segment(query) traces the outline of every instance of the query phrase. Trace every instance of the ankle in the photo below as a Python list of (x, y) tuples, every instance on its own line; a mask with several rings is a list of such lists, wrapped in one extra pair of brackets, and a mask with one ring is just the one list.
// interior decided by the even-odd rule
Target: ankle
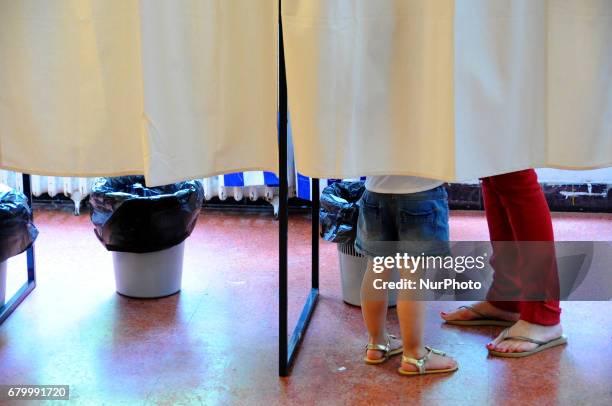
[(488, 301), (483, 301), (485, 302), (478, 302), (483, 304), (483, 306), (489, 306), (493, 309), (499, 312), (501, 312), (514, 315), (518, 315), (520, 313), (514, 308), (506, 308), (505, 306), (501, 306), (498, 302), (494, 304)]
[(403, 353), (405, 355), (409, 357), (417, 359), (421, 358), (426, 355), (426, 350), (424, 346), (420, 345), (421, 346), (404, 346)]
[(530, 322), (523, 319), (519, 319), (518, 323), (519, 322), (524, 325), (528, 327), (534, 328), (553, 329), (561, 329), (561, 323), (559, 322), (555, 324), (541, 324), (533, 322)]
[(385, 334), (377, 336), (370, 336), (369, 339), (369, 343), (372, 344), (386, 344), (388, 336)]

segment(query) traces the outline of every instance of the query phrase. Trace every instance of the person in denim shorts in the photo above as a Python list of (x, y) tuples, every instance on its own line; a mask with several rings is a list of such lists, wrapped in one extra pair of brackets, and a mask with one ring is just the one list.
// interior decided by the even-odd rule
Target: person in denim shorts
[[(389, 281), (392, 269), (375, 268), (375, 257), (394, 256), (398, 253), (412, 255), (441, 255), (447, 253), (449, 236), (447, 194), (441, 182), (422, 178), (406, 176), (375, 176), (366, 178), (366, 190), (361, 199), (355, 247), (357, 251), (368, 258), (368, 268), (362, 283), (361, 294), (362, 313), (369, 336), (364, 361), (369, 364), (381, 364), (392, 356), (402, 354), (401, 366), (398, 371), (404, 375), (414, 375), (457, 371), (457, 363), (442, 352), (425, 346), (423, 342), (424, 309), (422, 301), (411, 300), (400, 291), (397, 304), (397, 312), (402, 336), (400, 340), (386, 331), (386, 319), (388, 304), (388, 292), (375, 287), (375, 280)], [(410, 276), (409, 271), (401, 270), (403, 276)]]

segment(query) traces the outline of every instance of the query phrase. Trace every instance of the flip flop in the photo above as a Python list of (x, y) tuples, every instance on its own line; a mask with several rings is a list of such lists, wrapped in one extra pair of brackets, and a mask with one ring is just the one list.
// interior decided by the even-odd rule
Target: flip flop
[(426, 345), (427, 354), (421, 358), (417, 359), (402, 355), (402, 362), (408, 363), (416, 366), (418, 370), (416, 371), (407, 371), (400, 367), (397, 372), (402, 375), (409, 376), (431, 374), (448, 373), (456, 371), (458, 368), (458, 364), (454, 368), (440, 369), (435, 369), (427, 370), (425, 365), (431, 354), (434, 354), (442, 356), (446, 356), (446, 353), (432, 348)]
[(567, 337), (563, 335), (548, 341), (542, 341), (522, 336), (509, 336), (509, 329), (505, 329), (501, 334), (501, 341), (508, 340), (518, 340), (533, 343), (537, 345), (537, 347), (530, 351), (514, 352), (500, 352), (493, 350), (489, 350), (489, 354), (496, 357), (513, 358), (520, 358), (532, 355), (547, 349), (562, 345), (567, 343)]
[(505, 320), (488, 316), (475, 310), (473, 306), (466, 305), (458, 307), (458, 309), (467, 309), (476, 314), (480, 318), (469, 320), (445, 320), (445, 323), (450, 325), (467, 326), (499, 326), (508, 327), (513, 325), (517, 322)]
[[(366, 356), (364, 356), (364, 361), (366, 364), (373, 365), (381, 364), (388, 360), (391, 356), (397, 355), (403, 352), (403, 347), (401, 346), (395, 349), (391, 349), (391, 339), (397, 339), (397, 337), (393, 335), (387, 335), (387, 344), (367, 344), (365, 348), (366, 352)], [(383, 352), (383, 357), (378, 359), (371, 359), (367, 357), (367, 350), (377, 350)]]

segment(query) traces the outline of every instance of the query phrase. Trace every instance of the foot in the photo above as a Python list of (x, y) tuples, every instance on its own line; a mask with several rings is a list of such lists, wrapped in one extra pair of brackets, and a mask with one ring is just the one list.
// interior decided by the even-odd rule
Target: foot
[[(511, 321), (519, 321), (519, 313), (510, 312), (496, 307), (486, 301), (474, 303), (472, 306), (478, 313), (497, 319)], [(440, 312), (441, 318), (447, 321), (465, 321), (479, 319), (483, 317), (468, 308), (460, 308), (448, 313), (444, 312)]]
[[(560, 337), (563, 332), (561, 324), (550, 326), (546, 326), (530, 323), (523, 320), (519, 320), (509, 329), (508, 336), (521, 336), (545, 342)], [(501, 336), (496, 337), (493, 341), (487, 344), (487, 350), (494, 351), (505, 353), (515, 352), (525, 352), (530, 351), (536, 348), (537, 344), (524, 341), (510, 339), (504, 340)]]
[[(425, 365), (426, 370), (436, 370), (453, 369), (457, 367), (457, 362), (453, 358), (432, 353), (426, 362)], [(404, 350), (404, 355), (415, 359), (419, 359), (423, 357), (427, 354), (427, 350), (423, 347), (415, 350)], [(410, 363), (402, 362), (401, 367), (404, 371), (413, 372), (418, 371), (418, 367)]]
[[(373, 360), (378, 360), (384, 358), (385, 354), (383, 351), (377, 350), (367, 350), (366, 355), (368, 359)], [(389, 337), (390, 341), (390, 351), (396, 350), (402, 347), (402, 343), (401, 339)], [(376, 340), (370, 337), (368, 344), (386, 344), (386, 339), (384, 338)]]

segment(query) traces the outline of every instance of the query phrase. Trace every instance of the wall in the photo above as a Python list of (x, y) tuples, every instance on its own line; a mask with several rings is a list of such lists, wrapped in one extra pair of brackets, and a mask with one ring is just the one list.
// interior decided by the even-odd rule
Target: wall
[(582, 171), (576, 171), (552, 169), (537, 169), (539, 180), (541, 183), (572, 184), (594, 183), (603, 184), (612, 184), (612, 168), (607, 168), (603, 169)]

